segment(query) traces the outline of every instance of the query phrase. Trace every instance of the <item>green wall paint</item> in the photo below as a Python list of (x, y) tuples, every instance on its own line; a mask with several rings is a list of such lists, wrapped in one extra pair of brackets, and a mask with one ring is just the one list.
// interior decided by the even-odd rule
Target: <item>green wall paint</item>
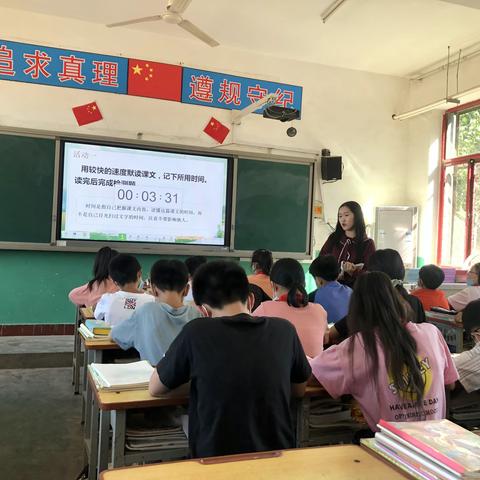
[[(90, 279), (95, 253), (51, 252), (0, 250), (0, 287), (1, 297), (0, 324), (53, 324), (74, 323), (75, 309), (68, 299), (68, 293), (71, 289), (84, 283)], [(146, 278), (152, 265), (161, 256), (149, 255), (137, 255)], [(315, 289), (314, 281), (308, 273), (308, 264), (302, 264), (306, 271), (307, 291)], [(240, 262), (246, 271), (250, 274), (250, 262)], [(185, 257), (174, 257), (183, 260)]]

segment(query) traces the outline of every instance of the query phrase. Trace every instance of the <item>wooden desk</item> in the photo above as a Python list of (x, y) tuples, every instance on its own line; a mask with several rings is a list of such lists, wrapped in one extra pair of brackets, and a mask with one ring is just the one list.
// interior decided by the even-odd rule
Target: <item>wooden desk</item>
[[(147, 390), (139, 390), (119, 392), (109, 392), (98, 390), (92, 376), (88, 373), (89, 390), (93, 392), (93, 401), (88, 423), (89, 433), (85, 437), (90, 469), (89, 478), (94, 479), (97, 471), (101, 472), (107, 468), (108, 464), (109, 430), (111, 424), (112, 428), (112, 442), (111, 463), (114, 468), (123, 466), (127, 464), (138, 463), (184, 458), (188, 455), (188, 449), (180, 448), (165, 450), (125, 453), (126, 414), (128, 410), (143, 408), (187, 405), (189, 398), (189, 386), (183, 386), (178, 389), (160, 397), (152, 397)], [(302, 415), (308, 415), (311, 398), (328, 395), (322, 386), (308, 386), (304, 398), (300, 400), (295, 413), (297, 447), (302, 444), (308, 428), (308, 420)]]
[(84, 348), (84, 362), (83, 373), (82, 396), (82, 422), (84, 422), (87, 426), (91, 418), (89, 417), (90, 411), (90, 406), (92, 402), (92, 396), (91, 389), (87, 380), (87, 375), (88, 365), (94, 362), (97, 363), (103, 363), (103, 352), (106, 350), (120, 350), (120, 347), (115, 342), (108, 338), (104, 339), (93, 339), (85, 338), (79, 330), (77, 334), (80, 339)]
[(427, 322), (436, 326), (441, 332), (449, 348), (452, 353), (461, 353), (463, 350), (463, 331), (464, 333), (463, 323), (456, 322), (454, 319), (455, 317), (451, 315), (451, 320), (445, 318), (448, 316), (429, 311), (425, 313)]
[(156, 407), (175, 406), (188, 404), (189, 385), (183, 386), (178, 389), (158, 397), (151, 396), (147, 390), (140, 390), (117, 392), (99, 391), (89, 371), (88, 376), (89, 390), (93, 392), (93, 401), (86, 429), (85, 445), (89, 462), (89, 479), (96, 479), (97, 472), (104, 471), (108, 467), (109, 434), (110, 424), (112, 428), (112, 442), (111, 463), (114, 468), (128, 464), (186, 458), (188, 454), (188, 448), (176, 448), (152, 451), (125, 452), (126, 418), (127, 410)]
[(102, 472), (100, 479), (105, 480), (157, 480), (162, 479), (175, 480), (179, 479), (214, 480), (222, 479), (235, 480), (243, 480), (254, 478), (265, 480), (301, 479), (306, 480), (330, 479), (341, 480), (369, 480), (373, 479), (386, 480), (395, 480), (408, 478), (388, 465), (357, 446), (350, 445), (322, 447), (305, 449), (287, 450), (272, 453), (278, 455), (265, 458), (242, 460), (243, 455), (227, 457), (216, 457), (212, 459), (204, 459), (209, 464), (205, 464), (200, 460), (191, 460), (138, 467), (129, 467)]
[(90, 307), (85, 307), (81, 308), (77, 306), (76, 309), (75, 319), (74, 340), (74, 347), (72, 364), (73, 368), (73, 373), (72, 383), (74, 387), (74, 394), (79, 394), (80, 377), (81, 359), (80, 361), (81, 353), (81, 342), (80, 335), (78, 329), (83, 322), (87, 319), (94, 318), (93, 309)]

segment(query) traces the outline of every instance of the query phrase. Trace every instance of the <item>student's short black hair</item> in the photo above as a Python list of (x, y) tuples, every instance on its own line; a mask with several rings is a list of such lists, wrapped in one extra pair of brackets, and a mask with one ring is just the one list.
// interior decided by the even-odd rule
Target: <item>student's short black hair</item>
[(480, 300), (475, 300), (467, 304), (462, 314), (462, 320), (464, 328), (467, 334), (470, 334), (472, 330), (480, 328)]
[(138, 272), (142, 269), (136, 257), (126, 254), (119, 254), (111, 260), (109, 267), (109, 275), (115, 283), (121, 286), (133, 282), (137, 280)]
[(194, 274), (198, 268), (202, 265), (207, 262), (207, 258), (204, 256), (191, 256), (186, 259), (185, 262), (186, 267), (190, 276), (193, 277)]
[(405, 269), (403, 261), (398, 251), (391, 249), (380, 249), (373, 253), (368, 260), (367, 269), (369, 271), (379, 271), (388, 275), (391, 280), (404, 280), (405, 274)]
[(340, 273), (340, 267), (335, 256), (331, 255), (320, 255), (312, 262), (309, 268), (309, 272), (312, 276), (321, 278), (326, 281), (333, 281), (337, 279)]
[(257, 263), (258, 266), (264, 274), (269, 275), (273, 264), (273, 256), (271, 251), (263, 249), (258, 249), (253, 252), (252, 256), (251, 263)]
[(419, 278), (422, 282), (425, 288), (434, 290), (438, 288), (443, 282), (445, 278), (445, 275), (442, 269), (435, 265), (432, 264), (421, 267), (419, 271)]
[(181, 260), (159, 260), (153, 264), (150, 273), (150, 280), (153, 285), (160, 290), (165, 291), (174, 291), (179, 293), (184, 290), (188, 282), (188, 271), (186, 266)]
[(236, 263), (232, 261), (227, 261), (220, 260), (208, 262), (199, 267), (194, 276), (192, 288), (194, 301), (198, 305), (206, 304), (213, 308), (220, 309), (229, 304), (239, 302), (246, 303), (249, 293), (249, 283), (245, 271)]

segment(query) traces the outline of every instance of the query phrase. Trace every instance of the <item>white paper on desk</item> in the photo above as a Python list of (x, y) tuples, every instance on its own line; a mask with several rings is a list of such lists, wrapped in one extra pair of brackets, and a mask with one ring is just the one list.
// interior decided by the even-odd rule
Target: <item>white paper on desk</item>
[(144, 360), (142, 361), (134, 362), (123, 364), (103, 364), (93, 363), (90, 365), (103, 385), (107, 388), (112, 389), (119, 388), (119, 389), (137, 386), (140, 387), (147, 387), (154, 368), (148, 362)]

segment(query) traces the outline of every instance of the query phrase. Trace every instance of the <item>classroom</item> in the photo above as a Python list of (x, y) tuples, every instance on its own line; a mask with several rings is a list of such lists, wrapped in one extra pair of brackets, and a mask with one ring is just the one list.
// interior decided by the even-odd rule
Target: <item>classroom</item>
[[(0, 0), (0, 305), (0, 479), (55, 479), (252, 478), (333, 478), (463, 478), (480, 470), (480, 0), (243, 0), (141, 0), (65, 1)], [(453, 438), (448, 448), (432, 441), (438, 436)]]

